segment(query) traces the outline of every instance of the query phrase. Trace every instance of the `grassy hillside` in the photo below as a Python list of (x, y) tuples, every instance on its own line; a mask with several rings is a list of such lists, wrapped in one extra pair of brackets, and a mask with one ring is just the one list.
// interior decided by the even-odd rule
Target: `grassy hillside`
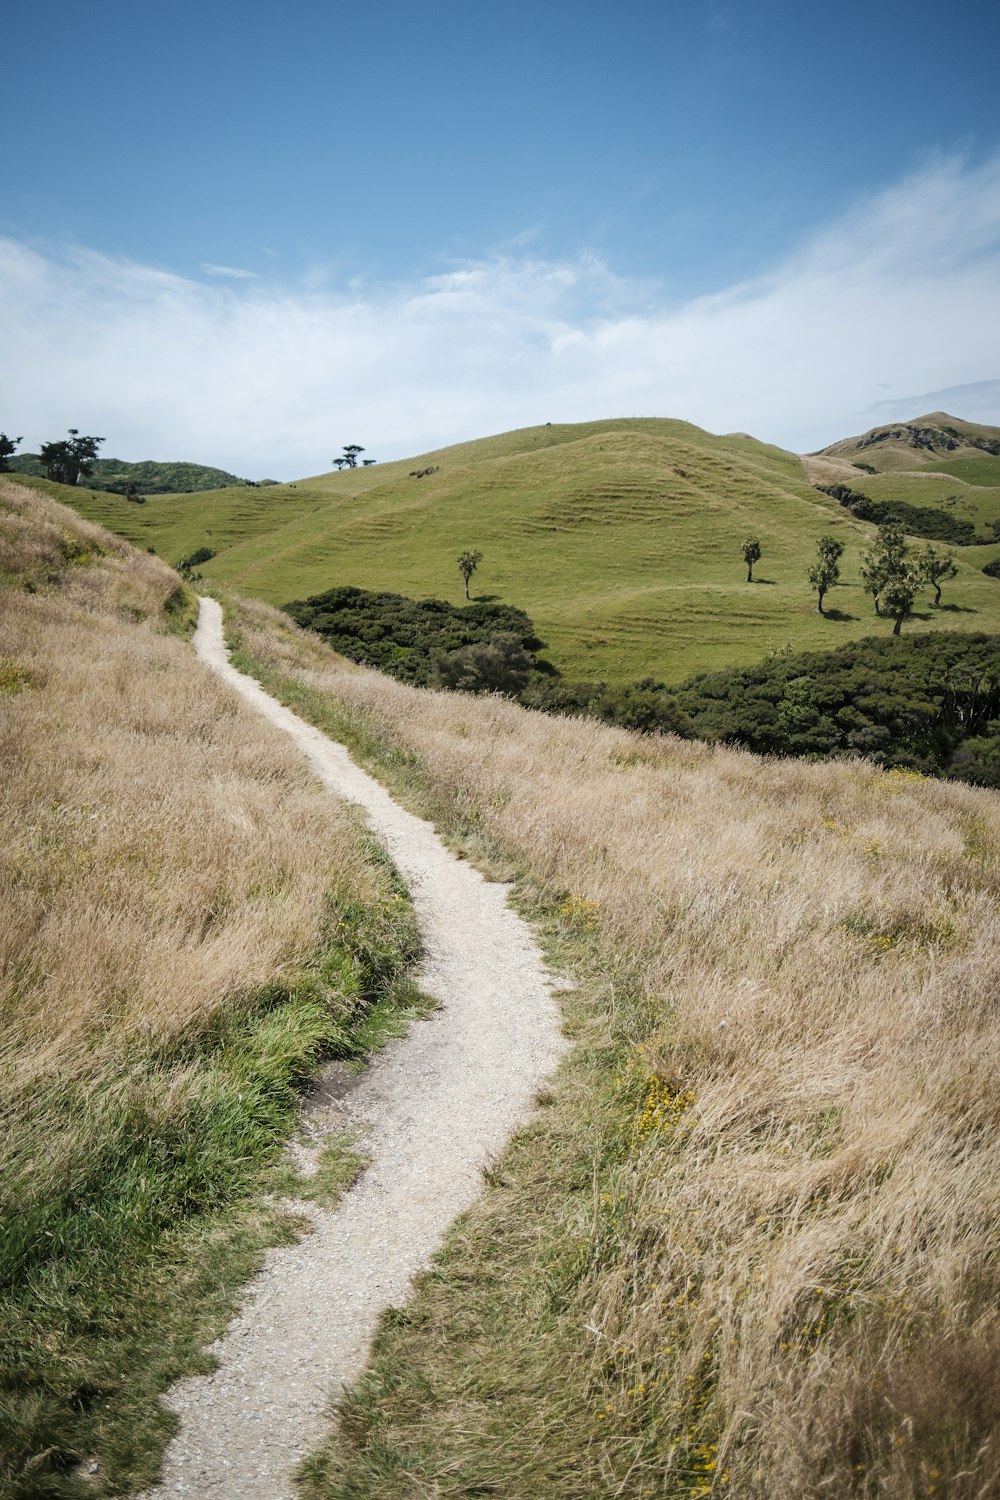
[(362, 1050), (356, 1030), (371, 998), (406, 999), (397, 979), (415, 945), (411, 919), (387, 865), (350, 813), (314, 783), (293, 746), (243, 706), (196, 661), (185, 637), (194, 601), (167, 567), (20, 485), (0, 479), (0, 1132), (6, 1145), (0, 1161), (0, 1492), (9, 1500), (37, 1500), (131, 1493), (151, 1477), (174, 1420), (155, 1402), (159, 1392), (186, 1371), (205, 1367), (204, 1347), (222, 1327), (265, 1245), (290, 1237), (290, 1226), (259, 1192), (280, 1185), (269, 1167), (295, 1120), (296, 1090), (323, 1052)]
[(997, 1158), (1000, 809), (996, 794), (859, 763), (808, 765), (535, 714), (503, 701), (423, 692), (344, 664), (258, 603), (230, 613), (230, 630), (267, 685), (339, 735), (470, 857), (519, 880), (519, 899), (543, 923), (554, 961), (572, 966), (579, 986), (566, 1000), (576, 1048), (529, 1125), (490, 1171), (482, 1201), (460, 1220), (408, 1306), (385, 1315), (370, 1371), (345, 1398), (338, 1434), (305, 1467), (309, 1500), (491, 1494), (527, 1500), (732, 1495), (744, 1500), (981, 1500), (996, 1493), (1000, 1442), (1000, 1267), (996, 1258)]
[[(345, 584), (421, 597), (461, 598), (462, 584), (454, 561), (465, 548), (479, 548), (485, 557), (473, 583), (476, 596), (525, 608), (549, 645), (548, 656), (566, 676), (621, 682), (651, 675), (675, 684), (695, 671), (754, 662), (770, 648), (834, 646), (872, 631), (871, 606), (857, 584), (857, 558), (873, 532), (811, 486), (798, 457), (742, 436), (716, 437), (685, 423), (654, 418), (531, 428), (432, 452), (410, 460), (324, 475), (262, 490), (232, 489), (195, 496), (154, 497), (142, 508), (107, 495), (76, 492), (71, 501), (84, 513), (173, 561), (203, 545), (218, 553), (203, 569), (205, 577), (279, 604)], [(962, 557), (951, 599), (954, 609), (934, 624), (960, 629), (1000, 629), (1000, 588), (978, 570), (1000, 547)], [(818, 618), (804, 575), (819, 535), (828, 530), (845, 540), (844, 587), (838, 590), (829, 619)], [(746, 585), (739, 544), (750, 531), (760, 536), (764, 552), (754, 585)]]

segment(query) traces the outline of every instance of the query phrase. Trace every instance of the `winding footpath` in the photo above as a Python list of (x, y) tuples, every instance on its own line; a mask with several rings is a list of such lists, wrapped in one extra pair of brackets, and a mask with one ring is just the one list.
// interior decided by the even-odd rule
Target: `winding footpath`
[(195, 640), (197, 655), (274, 724), (291, 735), (331, 793), (363, 805), (412, 894), (426, 951), (419, 983), (442, 1007), (385, 1050), (341, 1103), (350, 1124), (361, 1126), (372, 1163), (334, 1212), (308, 1207), (315, 1229), (292, 1247), (271, 1251), (239, 1314), (212, 1350), (220, 1362), (215, 1373), (177, 1383), (165, 1400), (181, 1419), (150, 1500), (176, 1495), (244, 1500), (293, 1500), (293, 1469), (324, 1435), (331, 1399), (360, 1372), (381, 1310), (405, 1302), (414, 1273), (426, 1265), (451, 1221), (479, 1195), (482, 1169), (530, 1113), (534, 1094), (564, 1051), (554, 987), (528, 929), (507, 904), (507, 887), (491, 882), (446, 851), (429, 824), (402, 810), (339, 746), (282, 706), (230, 665), (224, 643), (221, 607), (203, 597)]

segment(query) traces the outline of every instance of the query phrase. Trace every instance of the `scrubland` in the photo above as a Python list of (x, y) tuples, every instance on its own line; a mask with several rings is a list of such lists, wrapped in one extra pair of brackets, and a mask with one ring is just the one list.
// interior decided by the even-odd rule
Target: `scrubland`
[(341, 662), (265, 605), (230, 602), (230, 627), (244, 663), (306, 715), (334, 730), (468, 854), (499, 875), (518, 874), (520, 899), (540, 921), (554, 959), (571, 967), (579, 986), (566, 1005), (576, 1049), (528, 1127), (492, 1171), (482, 1202), (459, 1223), (410, 1307), (385, 1319), (370, 1372), (343, 1403), (338, 1434), (304, 1471), (311, 1497), (735, 1495), (770, 1500), (831, 1496), (982, 1497), (1000, 1494), (1000, 1168), (998, 1164), (1000, 803), (994, 793), (855, 762), (787, 762), (529, 712), (505, 701), (424, 692)]
[(184, 638), (196, 603), (170, 569), (39, 494), (0, 480), (0, 935), (3, 1158), (0, 1183), (0, 1492), (13, 1497), (124, 1493), (151, 1474), (171, 1420), (154, 1406), (157, 1391), (198, 1360), (263, 1245), (291, 1232), (279, 1213), (252, 1199), (294, 1120), (296, 1091), (321, 1053), (356, 1049), (352, 1028), (368, 1001), (387, 992), (416, 945), (411, 919), (391, 873), (352, 815), (313, 783), (296, 751), (210, 677)]

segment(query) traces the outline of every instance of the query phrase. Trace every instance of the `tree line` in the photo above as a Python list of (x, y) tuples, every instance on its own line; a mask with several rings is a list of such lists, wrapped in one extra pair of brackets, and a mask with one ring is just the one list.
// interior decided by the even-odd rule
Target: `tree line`
[[(872, 545), (862, 553), (860, 572), (863, 589), (873, 597), (875, 615), (894, 620), (893, 635), (899, 635), (903, 621), (912, 613), (917, 594), (925, 585), (934, 589), (933, 607), (940, 607), (942, 584), (958, 575), (954, 554), (940, 551), (930, 544), (916, 553), (912, 552), (901, 528), (893, 523), (879, 527)], [(817, 540), (815, 561), (806, 568), (806, 579), (817, 596), (817, 612), (824, 614), (824, 601), (831, 590), (841, 581), (840, 564), (845, 548), (841, 539), (826, 533)], [(749, 535), (740, 545), (741, 554), (748, 567), (747, 582), (753, 582), (753, 567), (763, 555), (759, 538)]]

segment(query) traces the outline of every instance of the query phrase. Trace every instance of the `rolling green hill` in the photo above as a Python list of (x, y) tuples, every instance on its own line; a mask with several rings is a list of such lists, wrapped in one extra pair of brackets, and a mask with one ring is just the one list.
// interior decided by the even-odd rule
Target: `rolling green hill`
[[(858, 582), (858, 558), (874, 531), (814, 488), (798, 456), (743, 436), (715, 437), (687, 423), (662, 419), (630, 419), (529, 428), (432, 452), (413, 459), (332, 473), (263, 489), (236, 487), (193, 495), (154, 496), (141, 508), (113, 495), (83, 490), (62, 492), (80, 511), (173, 561), (202, 545), (215, 549), (203, 576), (280, 605), (340, 585), (459, 600), (463, 589), (455, 558), (468, 547), (485, 554), (473, 583), (474, 596), (526, 609), (549, 646), (546, 654), (567, 677), (623, 682), (650, 675), (674, 684), (696, 671), (753, 663), (771, 650), (833, 647), (882, 628)], [(981, 575), (982, 564), (1000, 553), (997, 546), (960, 549), (958, 578), (945, 591), (945, 610), (918, 607), (919, 628), (1000, 629), (1000, 584)], [(846, 543), (842, 585), (829, 597), (829, 618), (819, 617), (804, 575), (818, 536), (832, 531)], [(759, 536), (764, 551), (753, 586), (746, 584), (739, 543), (749, 532)], [(821, 459), (837, 471), (847, 466), (842, 458)], [(870, 477), (848, 468), (856, 482)]]
[[(143, 494), (196, 492), (234, 486), (246, 486), (248, 481), (219, 468), (188, 462), (164, 462), (151, 460), (132, 462), (112, 458), (94, 459), (89, 483), (92, 488), (119, 486), (123, 489), (130, 482), (134, 482)], [(9, 472), (44, 478), (44, 468), (39, 459), (31, 454), (19, 454), (8, 460)], [(273, 482), (266, 480), (257, 482), (267, 485)]]

